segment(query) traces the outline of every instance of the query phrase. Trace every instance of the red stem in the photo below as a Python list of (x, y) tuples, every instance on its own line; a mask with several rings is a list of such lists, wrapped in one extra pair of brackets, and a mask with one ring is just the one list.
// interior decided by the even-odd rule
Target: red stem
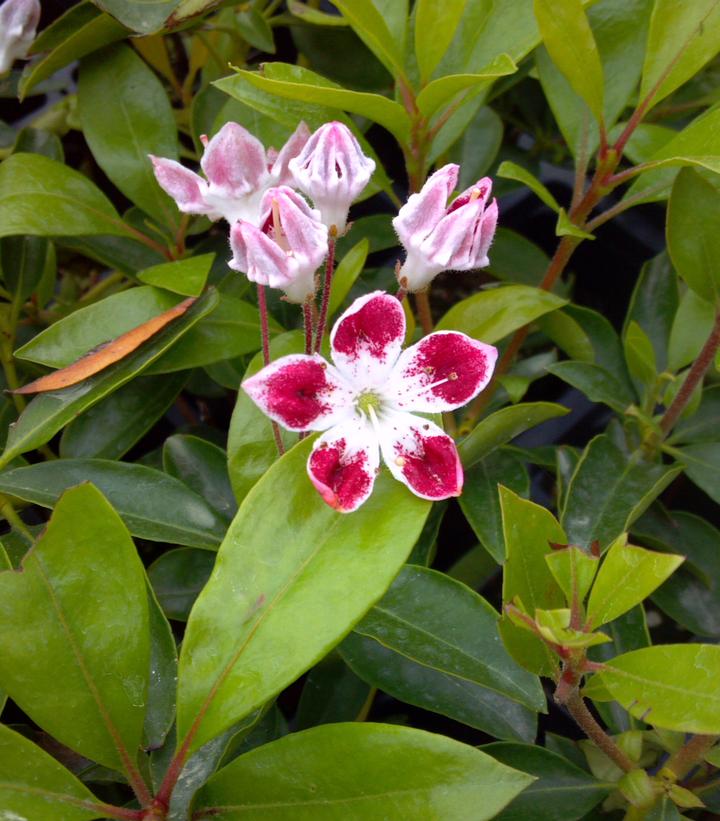
[(303, 318), (305, 341), (305, 353), (309, 355), (313, 353), (313, 328), (312, 305), (310, 301), (306, 301), (303, 305)]
[[(270, 365), (269, 331), (269, 327), (267, 303), (266, 299), (265, 286), (257, 283), (258, 304), (261, 328), (261, 340), (264, 366)], [(285, 451), (279, 427), (275, 421), (271, 420), (273, 434), (279, 454), (283, 455)]]
[(326, 261), (325, 274), (321, 307), (317, 328), (314, 348), (315, 352), (319, 352), (321, 348), (324, 334), (326, 329), (334, 268), (335, 244), (335, 237), (330, 235), (328, 243), (328, 253)]

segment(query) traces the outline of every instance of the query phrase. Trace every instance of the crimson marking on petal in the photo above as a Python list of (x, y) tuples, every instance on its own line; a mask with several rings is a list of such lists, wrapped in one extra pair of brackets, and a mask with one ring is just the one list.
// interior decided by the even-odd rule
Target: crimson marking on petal
[(302, 361), (290, 364), (277, 371), (268, 378), (265, 386), (266, 400), (269, 411), (282, 419), (287, 426), (296, 429), (305, 429), (319, 416), (331, 410), (331, 406), (323, 399), (323, 394), (332, 389), (327, 379), (325, 366), (318, 362)]
[(463, 472), (454, 443), (445, 435), (423, 437), (419, 431), (414, 431), (416, 447), (411, 451), (396, 445), (395, 450), (397, 455), (396, 464), (401, 467), (403, 474), (414, 491), (427, 498), (442, 499), (460, 495), (463, 482)]
[(399, 302), (393, 297), (380, 296), (369, 300), (357, 311), (347, 316), (338, 324), (333, 341), (333, 349), (353, 360), (358, 358), (362, 352), (366, 351), (376, 359), (385, 360), (388, 354), (388, 348), (391, 344), (404, 336), (404, 317), (401, 307), (398, 312), (395, 305), (391, 305), (390, 300), (399, 306)]
[(368, 469), (367, 453), (359, 451), (349, 457), (345, 456), (346, 443), (344, 439), (339, 439), (333, 445), (321, 446), (312, 453), (309, 460), (310, 473), (313, 483), (326, 503), (335, 509), (348, 512), (358, 508), (368, 494), (373, 481)]

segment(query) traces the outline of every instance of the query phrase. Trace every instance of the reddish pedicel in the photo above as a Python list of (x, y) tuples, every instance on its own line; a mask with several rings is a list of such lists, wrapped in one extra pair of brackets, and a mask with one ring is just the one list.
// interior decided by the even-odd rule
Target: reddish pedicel
[(290, 364), (273, 374), (266, 383), (266, 397), (269, 411), (281, 418), (284, 424), (295, 429), (306, 429), (318, 416), (329, 410), (329, 405), (323, 401), (323, 393), (332, 388), (327, 381), (325, 366), (317, 362), (304, 361)]
[(382, 360), (386, 359), (388, 346), (404, 336), (404, 329), (402, 309), (398, 301), (392, 297), (377, 297), (370, 300), (357, 311), (341, 321), (334, 336), (333, 349), (355, 360), (364, 349), (373, 357)]
[(311, 454), (309, 464), (310, 472), (314, 483), (325, 502), (335, 509), (349, 511), (358, 506), (368, 494), (372, 481), (367, 469), (367, 455), (363, 452), (359, 452), (347, 459), (344, 458), (345, 440), (341, 439), (331, 446), (320, 447)]
[(463, 476), (456, 449), (452, 441), (447, 436), (433, 436), (422, 438), (417, 435), (417, 449), (413, 451), (398, 452), (398, 456), (405, 460), (402, 472), (414, 491), (426, 497), (438, 499), (461, 495)]
[(461, 334), (448, 333), (430, 335), (418, 345), (414, 359), (405, 370), (403, 375), (409, 377), (422, 376), (424, 383), (429, 385), (444, 379), (449, 380), (431, 389), (431, 394), (453, 404), (466, 402), (476, 393), (478, 385), (485, 379), (487, 368), (486, 355)]

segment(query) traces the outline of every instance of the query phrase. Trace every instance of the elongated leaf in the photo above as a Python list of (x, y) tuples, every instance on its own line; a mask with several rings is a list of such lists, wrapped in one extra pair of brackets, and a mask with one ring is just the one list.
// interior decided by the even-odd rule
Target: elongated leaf
[(501, 738), (529, 740), (535, 736), (535, 723), (532, 711), (544, 710), (544, 698), (537, 678), (518, 667), (498, 640), (497, 626), (498, 615), (484, 599), (460, 583), (438, 572), (417, 566), (406, 566), (383, 598), (355, 628), (341, 646), (341, 652), (354, 671), (371, 684), (404, 701), (444, 714)]
[(150, 34), (159, 30), (168, 19), (176, 8), (181, 4), (182, 0), (93, 0), (97, 5), (115, 17), (127, 27), (142, 34)]
[(51, 276), (54, 280), (56, 263), (54, 245), (45, 238), (30, 236), (19, 236), (17, 237), (6, 237), (0, 240), (0, 261), (2, 269), (2, 278), (6, 288), (12, 292), (21, 303), (31, 296), (45, 276)]
[(150, 662), (147, 704), (143, 737), (143, 745), (145, 749), (159, 749), (163, 744), (174, 722), (175, 710), (177, 674), (177, 649), (172, 630), (163, 612), (151, 586), (147, 584), (150, 643)]
[(371, 0), (340, 0), (335, 4), (361, 39), (391, 73), (395, 77), (403, 75), (404, 58), (402, 44), (395, 39), (385, 19)]
[(570, 542), (587, 548), (596, 538), (605, 548), (637, 518), (680, 472), (681, 468), (643, 462), (636, 457), (628, 457), (604, 434), (590, 441), (575, 470), (568, 489), (561, 519)]
[(448, 821), (466, 817), (469, 805), (476, 821), (490, 819), (532, 781), (532, 777), (500, 764), (480, 751), (442, 736), (400, 726), (352, 723), (323, 726), (291, 735), (244, 755), (212, 777), (198, 795), (194, 806), (200, 814), (211, 809), (229, 821), (242, 818), (294, 819), (328, 821), (339, 817), (363, 819), (384, 817), (390, 821), (431, 815)]
[[(127, 530), (103, 496), (88, 483), (63, 495), (45, 532), (22, 562), (21, 572), (9, 570), (0, 573), (2, 619), (0, 627), (0, 681), (13, 700), (42, 727), (72, 749), (104, 765), (125, 771), (133, 765), (141, 740), (150, 663), (147, 598), (143, 568)], [(24, 641), (16, 641), (20, 630)]]
[(634, 392), (617, 379), (606, 369), (596, 364), (582, 361), (569, 360), (547, 366), (548, 371), (579, 390), (594, 402), (602, 402), (619, 413), (624, 413), (627, 409), (636, 399)]
[(24, 234), (43, 236), (93, 235), (97, 234), (129, 236), (131, 231), (121, 220), (111, 203), (99, 189), (82, 174), (56, 161), (37, 154), (21, 154), (12, 154), (0, 166), (0, 237)]
[[(372, 498), (353, 516), (343, 516), (325, 505), (306, 477), (305, 464), (311, 445), (311, 440), (300, 443), (274, 465), (246, 497), (223, 542), (213, 574), (191, 612), (181, 654), (178, 699), (178, 736), (184, 738), (198, 715), (204, 716), (190, 744), (194, 750), (276, 694), (325, 654), (384, 592), (419, 536), (429, 505), (384, 475), (379, 476)], [(278, 499), (283, 499), (283, 516), (272, 515)], [(278, 662), (269, 667), (266, 662), (269, 647)], [(336, 584), (340, 574), (345, 582)]]
[[(673, 321), (667, 351), (668, 369), (677, 372), (689, 365), (697, 358), (712, 331), (715, 318), (715, 310), (713, 304), (699, 296), (695, 291), (687, 289), (681, 300)], [(694, 417), (693, 413), (683, 415)]]
[(548, 292), (523, 285), (507, 285), (482, 291), (454, 305), (442, 318), (438, 324), (438, 330), (460, 330), (475, 338), (493, 344), (524, 325), (545, 314), (565, 305), (568, 301)]
[(148, 569), (148, 575), (161, 607), (168, 618), (185, 622), (197, 597), (209, 578), (216, 556), (207, 550), (188, 548), (180, 548), (164, 552)]
[(685, 467), (685, 472), (692, 481), (716, 501), (720, 503), (720, 442), (709, 442), (701, 444), (692, 444), (679, 449), (678, 454)]
[(686, 443), (707, 442), (717, 441), (717, 432), (720, 428), (720, 386), (712, 385), (703, 391), (701, 402), (699, 407), (691, 417), (678, 423), (669, 441)]
[(166, 289), (185, 296), (199, 296), (204, 287), (215, 257), (214, 253), (208, 253), (194, 256), (187, 259), (160, 264), (144, 270), (137, 274), (137, 278), (143, 283)]
[(720, 734), (720, 694), (716, 685), (720, 674), (720, 645), (686, 644), (681, 645), (662, 645), (645, 648), (621, 655), (607, 662), (605, 670), (593, 676), (584, 689), (585, 696), (602, 701), (615, 699), (634, 716), (656, 726), (681, 732)]
[(301, 730), (322, 724), (331, 724), (358, 719), (363, 711), (369, 703), (368, 698), (371, 693), (371, 687), (351, 670), (337, 651), (333, 651), (309, 672), (304, 685), (297, 711), (297, 729)]
[(226, 523), (204, 500), (177, 479), (147, 466), (100, 459), (65, 459), (31, 465), (0, 473), (0, 487), (2, 491), (42, 506), (52, 508), (67, 489), (84, 481), (90, 481), (103, 492), (122, 518), (133, 535), (152, 540), (215, 549), (224, 536)]
[(89, 821), (106, 817), (106, 812), (101, 804), (83, 784), (53, 757), (34, 744), (24, 736), (4, 725), (0, 725), (0, 804), (6, 819), (51, 818), (55, 821)]
[(439, 6), (434, 0), (419, 0), (415, 9), (415, 53), (423, 80), (429, 78), (452, 41), (457, 27), (464, 11), (466, 0), (451, 0)]
[(213, 289), (197, 301), (185, 315), (161, 331), (155, 338), (122, 361), (85, 382), (67, 389), (40, 395), (33, 400), (10, 430), (5, 450), (0, 460), (0, 467), (4, 467), (17, 456), (46, 443), (68, 422), (140, 373), (172, 345), (203, 316), (217, 304), (217, 293)]
[(479, 422), (470, 434), (459, 443), (459, 452), (464, 465), (469, 468), (500, 446), (510, 441), (525, 431), (550, 419), (569, 414), (569, 409), (559, 404), (544, 402), (518, 404), (495, 412)]
[(532, 173), (513, 162), (507, 161), (503, 161), (499, 167), (497, 172), (498, 176), (508, 179), (515, 180), (525, 185), (533, 191), (543, 203), (557, 213), (561, 210), (560, 205), (552, 194), (542, 182), (535, 177)]
[(133, 49), (123, 43), (108, 47), (85, 59), (81, 66), (78, 90), (78, 104), (84, 135), (96, 160), (111, 180), (129, 199), (166, 226), (177, 226), (179, 219), (177, 207), (155, 180), (149, 153), (176, 160), (178, 156), (177, 125), (168, 97), (159, 79)]
[(365, 236), (345, 254), (338, 265), (333, 276), (329, 307), (329, 315), (332, 316), (339, 308), (355, 282), (362, 272), (370, 249), (370, 240)]

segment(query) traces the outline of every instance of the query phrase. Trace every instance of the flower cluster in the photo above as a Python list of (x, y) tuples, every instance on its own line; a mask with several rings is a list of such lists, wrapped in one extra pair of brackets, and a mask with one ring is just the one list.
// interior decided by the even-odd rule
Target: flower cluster
[(39, 0), (5, 0), (0, 9), (0, 75), (9, 71), (15, 60), (26, 57), (29, 48), (34, 39), (41, 12)]

